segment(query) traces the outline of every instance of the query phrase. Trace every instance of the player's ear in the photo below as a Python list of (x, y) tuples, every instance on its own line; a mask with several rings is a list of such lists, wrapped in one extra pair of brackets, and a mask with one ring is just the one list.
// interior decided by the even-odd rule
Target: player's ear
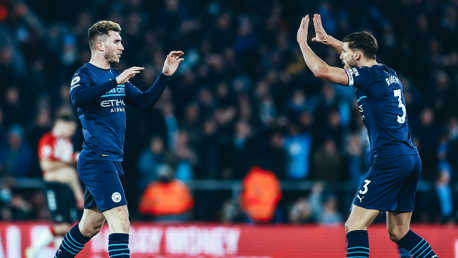
[(96, 46), (98, 50), (103, 52), (104, 50), (104, 43), (100, 41), (96, 43)]
[(358, 61), (362, 58), (362, 54), (361, 51), (355, 51), (354, 54), (354, 58), (357, 62)]

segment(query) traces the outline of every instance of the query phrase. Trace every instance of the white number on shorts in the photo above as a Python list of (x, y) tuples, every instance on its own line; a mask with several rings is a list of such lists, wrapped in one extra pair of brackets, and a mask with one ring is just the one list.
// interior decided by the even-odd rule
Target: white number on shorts
[(399, 104), (398, 106), (402, 109), (402, 116), (398, 116), (397, 118), (397, 122), (399, 123), (403, 123), (405, 122), (406, 114), (406, 108), (402, 101), (402, 98), (401, 89), (396, 89), (398, 90), (394, 90), (394, 96), (398, 98)]
[(363, 185), (364, 190), (360, 190), (359, 193), (362, 194), (366, 194), (368, 190), (368, 184), (372, 183), (371, 182), (370, 180), (365, 180), (364, 183), (365, 181), (364, 187)]

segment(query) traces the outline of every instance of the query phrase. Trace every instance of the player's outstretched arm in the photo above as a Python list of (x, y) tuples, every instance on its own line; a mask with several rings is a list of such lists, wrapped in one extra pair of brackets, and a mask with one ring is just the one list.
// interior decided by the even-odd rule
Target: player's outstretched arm
[(348, 86), (348, 76), (344, 69), (330, 66), (321, 59), (312, 51), (308, 45), (307, 40), (308, 32), (309, 16), (307, 15), (303, 17), (299, 28), (297, 34), (297, 40), (299, 44), (305, 61), (309, 69), (313, 72), (314, 76), (318, 78), (329, 82), (338, 84)]
[(181, 51), (171, 51), (165, 60), (162, 72), (166, 75), (168, 76), (172, 76), (175, 72), (177, 69), (179, 65), (184, 59), (180, 57), (185, 53)]
[(116, 77), (116, 81), (118, 85), (126, 83), (129, 79), (133, 78), (136, 74), (140, 73), (141, 70), (144, 70), (144, 67), (137, 67), (135, 66), (128, 69), (124, 70), (121, 74)]
[(322, 25), (321, 17), (322, 16), (318, 14), (314, 14), (313, 21), (316, 35), (312, 40), (312, 41), (322, 43), (331, 47), (340, 55), (343, 50), (343, 42), (336, 39), (330, 35), (327, 34)]
[(160, 97), (165, 89), (166, 85), (170, 78), (176, 71), (179, 65), (184, 59), (180, 57), (184, 54), (182, 51), (171, 51), (165, 60), (163, 70), (156, 80), (153, 86), (144, 93), (127, 81), (126, 86), (126, 102), (130, 105), (142, 111), (149, 111), (154, 105)]
[(95, 102), (97, 99), (108, 91), (117, 86), (116, 80), (111, 80), (99, 85), (90, 86), (90, 80), (88, 74), (84, 71), (78, 71), (74, 76), (71, 83), (70, 92), (71, 101), (75, 107), (81, 107), (88, 104)]

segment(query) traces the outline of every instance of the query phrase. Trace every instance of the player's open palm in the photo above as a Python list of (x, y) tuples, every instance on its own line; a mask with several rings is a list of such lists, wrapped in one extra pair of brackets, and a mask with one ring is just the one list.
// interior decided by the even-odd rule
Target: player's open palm
[(327, 42), (329, 38), (328, 34), (327, 34), (322, 25), (321, 17), (319, 14), (315, 14), (313, 18), (313, 20), (316, 36), (311, 40), (313, 41), (325, 44), (328, 44), (328, 42)]
[(116, 77), (117, 83), (118, 85), (126, 83), (129, 79), (133, 78), (136, 74), (140, 73), (141, 70), (144, 70), (144, 67), (138, 67), (134, 66), (125, 70), (119, 75)]
[(300, 45), (301, 42), (307, 42), (308, 30), (309, 21), (309, 17), (307, 14), (306, 16), (302, 18), (300, 26), (297, 33), (297, 41)]
[(171, 51), (167, 57), (164, 63), (163, 71), (162, 71), (165, 75), (170, 76), (172, 76), (175, 72), (177, 69), (179, 65), (184, 59), (180, 57), (185, 53), (181, 51)]

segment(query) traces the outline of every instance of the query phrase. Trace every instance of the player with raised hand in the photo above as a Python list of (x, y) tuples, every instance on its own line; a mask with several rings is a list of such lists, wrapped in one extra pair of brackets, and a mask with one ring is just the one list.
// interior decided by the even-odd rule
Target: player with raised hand
[(171, 51), (165, 61), (162, 72), (158, 77), (153, 86), (145, 92), (141, 91), (128, 81), (141, 71), (144, 67), (132, 67), (122, 72), (111, 67), (111, 63), (118, 63), (124, 49), (121, 40), (119, 24), (109, 21), (98, 21), (88, 31), (89, 43), (91, 51), (91, 60), (75, 72), (70, 87), (70, 94), (73, 105), (78, 109), (78, 115), (82, 125), (84, 138), (83, 149), (80, 155), (77, 166), (78, 173), (86, 186), (83, 215), (81, 221), (66, 234), (54, 258), (64, 258), (75, 257), (89, 240), (100, 231), (106, 219), (110, 230), (108, 249), (110, 257), (123, 258), (131, 257), (128, 246), (130, 225), (126, 199), (120, 178), (124, 174), (121, 164), (123, 157), (124, 138), (126, 127), (125, 105), (128, 104), (139, 110), (146, 111), (150, 110), (160, 97), (170, 77), (174, 74), (183, 58), (180, 57), (185, 53), (181, 51)]
[(307, 42), (309, 19), (308, 15), (303, 18), (297, 33), (297, 40), (300, 46), (306, 64), (316, 77), (329, 82), (345, 86), (355, 86), (355, 90), (360, 113), (368, 131), (373, 159), (370, 169), (354, 198), (351, 214), (345, 225), (348, 243), (347, 248), (347, 257), (369, 257), (369, 245), (367, 229), (381, 211), (386, 211), (388, 232), (391, 240), (407, 250), (415, 257), (422, 258), (430, 258), (437, 257), (428, 242), (410, 230), (410, 222), (413, 210), (415, 194), (421, 171), (421, 161), (416, 147), (409, 132), (408, 122), (402, 88), (402, 84), (395, 71), (385, 65), (376, 62), (376, 54), (378, 47), (376, 39), (369, 32), (358, 32), (350, 34), (340, 41), (326, 34), (322, 26), (321, 17), (315, 13), (313, 20), (317, 36), (313, 40), (330, 46), (338, 53), (345, 69), (329, 66), (312, 51)]

